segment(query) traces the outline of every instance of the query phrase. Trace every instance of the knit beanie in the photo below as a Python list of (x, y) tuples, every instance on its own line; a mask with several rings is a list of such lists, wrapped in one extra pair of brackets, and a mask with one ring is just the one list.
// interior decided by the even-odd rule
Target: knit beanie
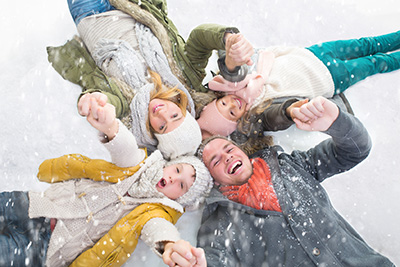
[(161, 152), (165, 159), (173, 159), (179, 156), (184, 155), (194, 155), (196, 151), (202, 140), (201, 132), (200, 128), (198, 124), (192, 115), (187, 112), (184, 121), (177, 128), (170, 132), (165, 134), (159, 134), (155, 133), (155, 136), (159, 142), (157, 147)]
[(202, 109), (199, 119), (196, 120), (202, 130), (207, 132), (213, 135), (217, 135), (228, 136), (237, 129), (237, 122), (229, 120), (222, 115), (219, 111), (216, 105), (216, 98)]
[(201, 160), (194, 156), (182, 156), (168, 162), (164, 160), (159, 150), (155, 150), (147, 159), (136, 175), (139, 175), (139, 177), (128, 191), (129, 195), (135, 198), (167, 198), (164, 194), (158, 191), (156, 187), (157, 184), (163, 176), (163, 168), (175, 164), (190, 164), (195, 170), (196, 174), (196, 178), (193, 184), (185, 194), (175, 200), (178, 203), (188, 210), (197, 208), (199, 204), (203, 202), (205, 198), (209, 193), (213, 185), (213, 180), (207, 168)]
[(180, 204), (187, 210), (194, 210), (204, 201), (205, 197), (207, 197), (213, 186), (213, 180), (207, 168), (201, 160), (194, 156), (182, 156), (170, 161), (165, 165), (168, 166), (175, 164), (188, 164), (192, 166), (195, 170), (196, 174), (196, 178), (193, 184), (185, 194), (179, 197), (176, 201)]
[(130, 105), (132, 124), (131, 130), (137, 141), (139, 147), (147, 147), (150, 151), (154, 151), (157, 145), (157, 141), (149, 132), (146, 125), (148, 117), (148, 107), (150, 100), (150, 93), (154, 88), (154, 84), (150, 83), (144, 86), (138, 90)]
[(156, 186), (157, 184), (163, 176), (163, 170), (166, 165), (166, 162), (161, 155), (160, 151), (156, 150), (146, 159), (144, 163), (136, 174), (134, 175), (139, 177), (138, 178), (129, 189), (128, 193), (131, 197), (138, 198), (165, 198), (165, 195), (157, 190)]

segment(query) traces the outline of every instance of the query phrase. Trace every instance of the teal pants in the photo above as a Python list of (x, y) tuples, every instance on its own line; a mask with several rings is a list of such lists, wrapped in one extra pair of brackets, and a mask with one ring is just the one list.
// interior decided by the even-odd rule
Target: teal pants
[(400, 51), (392, 53), (386, 53), (400, 49), (400, 31), (392, 33), (374, 37), (367, 37), (356, 39), (333, 41), (317, 44), (307, 48), (309, 50), (326, 65), (332, 76), (335, 87), (335, 94), (342, 92), (352, 85), (364, 79), (369, 76), (379, 73), (391, 72), (400, 68)]

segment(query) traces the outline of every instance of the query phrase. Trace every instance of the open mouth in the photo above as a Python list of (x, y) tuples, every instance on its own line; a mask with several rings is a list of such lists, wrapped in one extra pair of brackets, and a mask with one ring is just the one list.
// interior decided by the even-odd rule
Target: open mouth
[(165, 179), (163, 178), (161, 178), (159, 182), (157, 184), (158, 187), (163, 188), (167, 185), (165, 184), (167, 184)]
[(237, 162), (233, 163), (228, 172), (230, 174), (235, 174), (242, 166), (242, 162), (240, 161), (235, 161)]

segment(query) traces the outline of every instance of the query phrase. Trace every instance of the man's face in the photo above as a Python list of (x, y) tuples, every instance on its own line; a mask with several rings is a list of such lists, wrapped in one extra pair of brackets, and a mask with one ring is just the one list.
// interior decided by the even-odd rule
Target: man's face
[(217, 138), (209, 142), (205, 147), (203, 151), (203, 161), (214, 179), (216, 184), (221, 185), (240, 185), (246, 183), (252, 174), (252, 165), (248, 157), (241, 149), (224, 139)]

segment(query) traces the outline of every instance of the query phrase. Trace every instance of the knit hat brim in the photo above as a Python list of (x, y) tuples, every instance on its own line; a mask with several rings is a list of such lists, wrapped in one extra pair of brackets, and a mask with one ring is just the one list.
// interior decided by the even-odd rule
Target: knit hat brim
[(219, 111), (216, 105), (216, 100), (214, 100), (204, 107), (197, 122), (200, 126), (201, 130), (205, 131), (213, 135), (218, 135), (227, 136), (236, 130), (237, 126), (237, 122), (229, 120), (222, 115)]
[(161, 152), (166, 159), (173, 159), (179, 156), (184, 155), (194, 155), (196, 151), (202, 140), (201, 132), (200, 127), (194, 118), (191, 114), (187, 113), (183, 122), (177, 128), (170, 132), (165, 134), (155, 134), (155, 136), (159, 142), (157, 147)]

